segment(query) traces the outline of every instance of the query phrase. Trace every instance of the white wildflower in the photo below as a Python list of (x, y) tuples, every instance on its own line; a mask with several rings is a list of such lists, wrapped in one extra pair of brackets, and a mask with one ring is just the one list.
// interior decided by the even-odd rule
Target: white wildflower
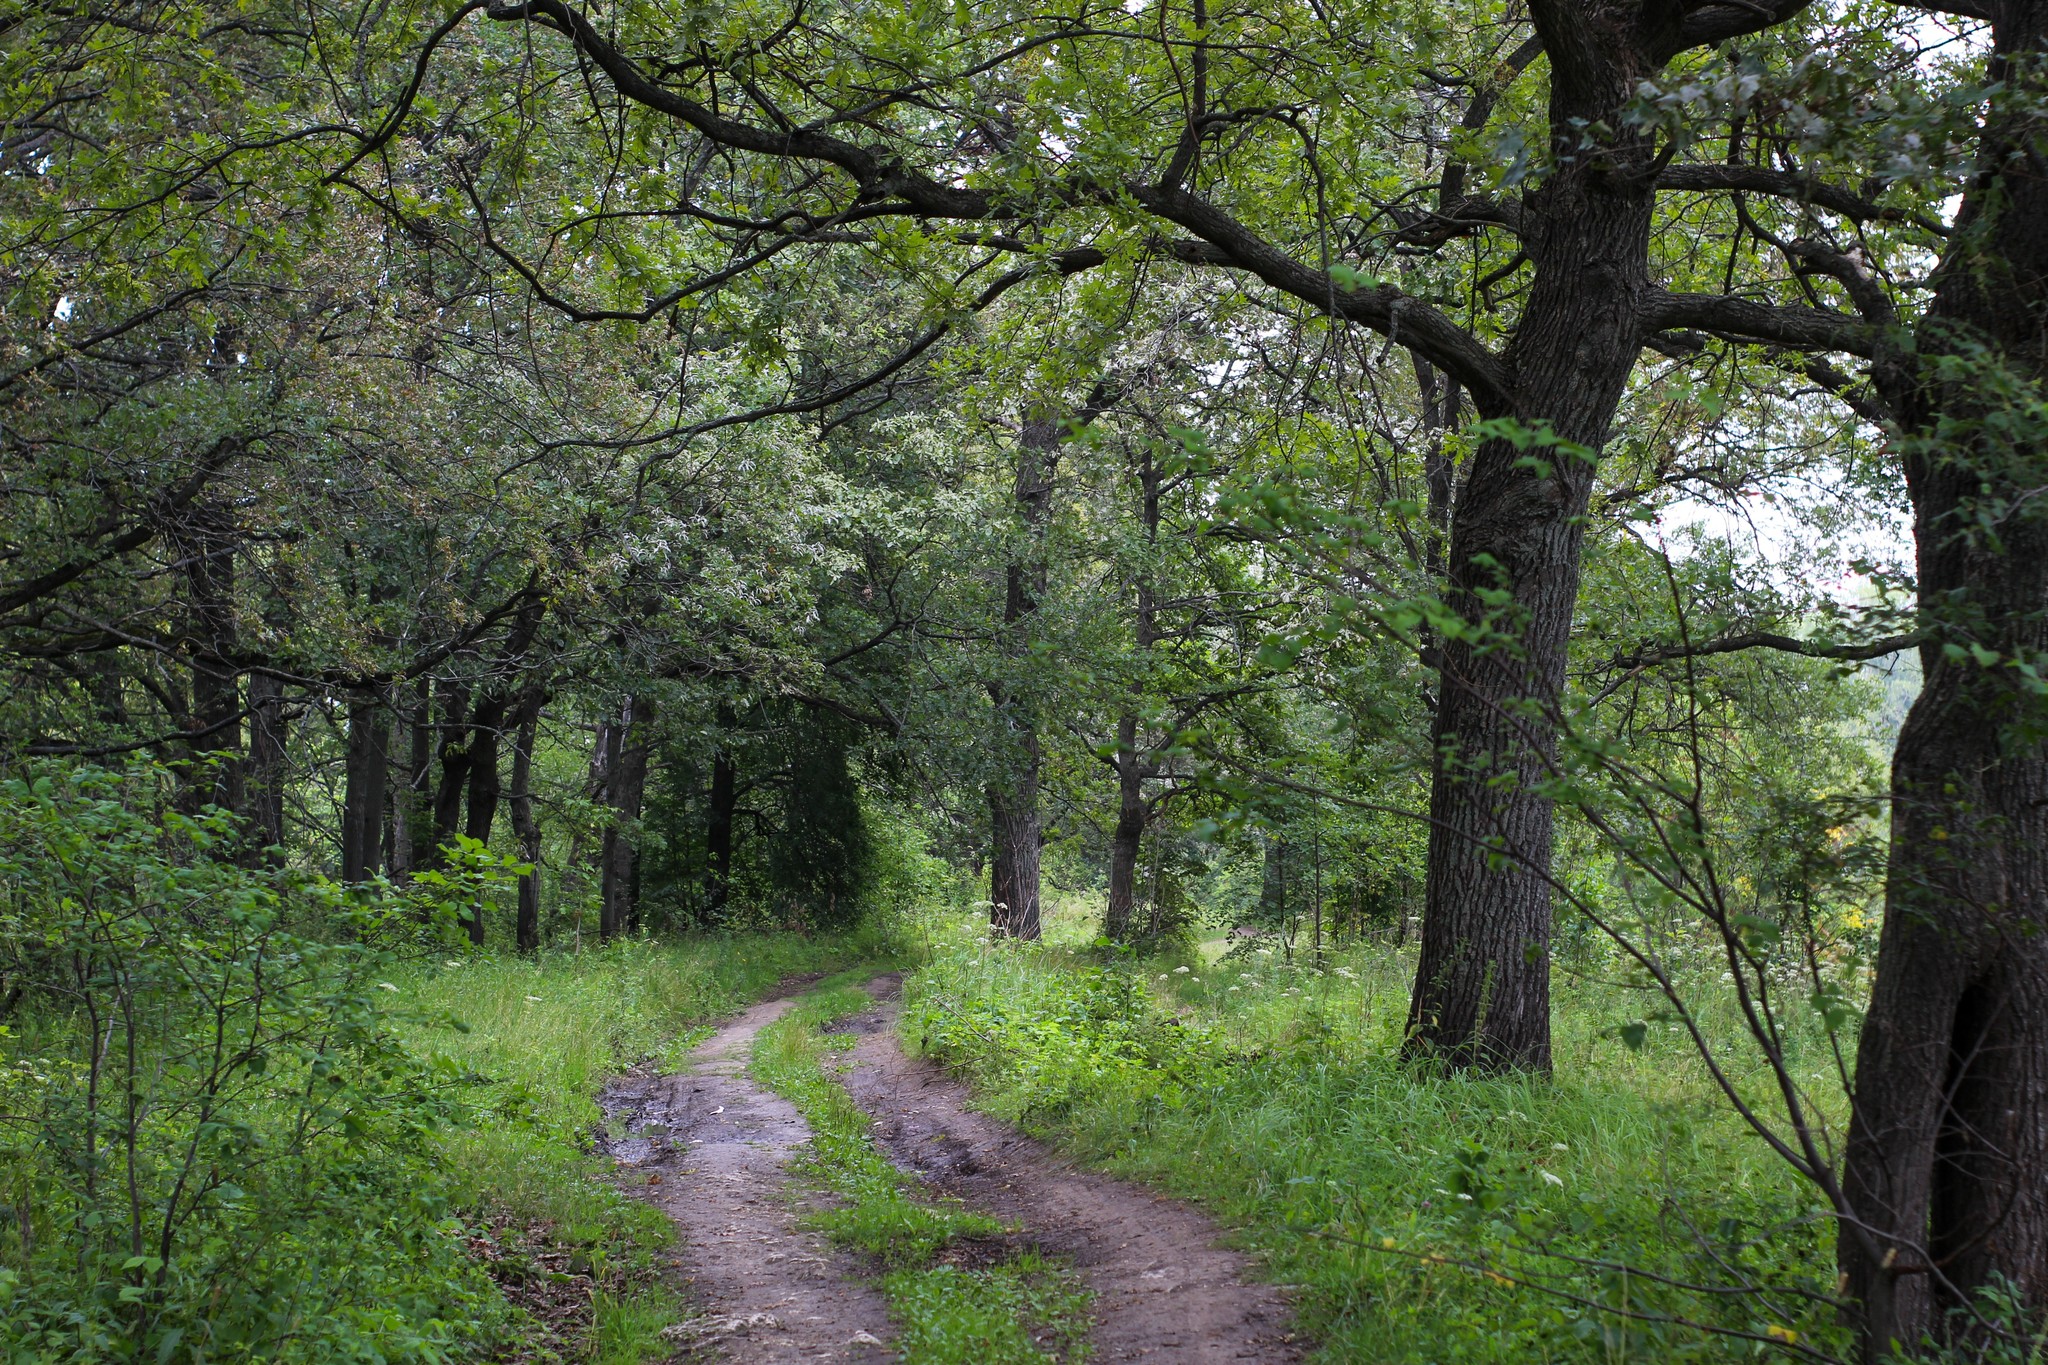
[(378, 982), (379, 989), (391, 992), (398, 992), (399, 988), (394, 984), (387, 982)]
[(1175, 974), (1180, 975), (1185, 975), (1190, 972), (1190, 968), (1184, 965), (1174, 969)]
[(1563, 1179), (1550, 1171), (1542, 1170), (1538, 1172), (1549, 1185), (1561, 1187), (1565, 1184)]
[(537, 996), (528, 995), (524, 999), (530, 1003), (542, 1003), (542, 998)]
[(1567, 1143), (1553, 1143), (1553, 1150), (1561, 1152), (1570, 1151)]

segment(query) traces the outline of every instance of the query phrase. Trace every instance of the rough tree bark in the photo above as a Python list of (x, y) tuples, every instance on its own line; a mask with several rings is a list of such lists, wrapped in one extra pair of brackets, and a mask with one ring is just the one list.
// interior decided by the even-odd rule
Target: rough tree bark
[[(1990, 81), (2002, 86), (1981, 134), (1978, 177), (1969, 188), (1910, 356), (1877, 371), (1897, 420), (1914, 517), (1921, 604), (1933, 637), (1921, 648), (1925, 682), (1905, 721), (1893, 759), (1891, 856), (1876, 978), (1860, 1041), (1843, 1191), (1848, 1206), (1837, 1251), (1873, 1360), (1957, 1330), (1950, 1313), (1998, 1278), (2011, 1282), (2036, 1314), (2048, 1303), (2048, 708), (2015, 665), (2048, 652), (2048, 517), (2035, 497), (2048, 477), (2048, 428), (2031, 404), (2048, 384), (2048, 183), (2040, 173), (2048, 2), (1996, 3)], [(1997, 393), (2016, 389), (2026, 397), (2001, 406)]]
[(348, 695), (344, 804), (341, 825), (341, 875), (344, 882), (364, 881), (376, 873), (383, 826), (384, 807), (387, 793), (390, 724), (383, 688), (365, 687), (352, 690)]
[(528, 869), (518, 877), (515, 938), (517, 949), (523, 953), (536, 952), (540, 943), (539, 863), (541, 851), (541, 829), (535, 816), (532, 789), (532, 762), (539, 716), (546, 698), (538, 692), (525, 694), (516, 714), (509, 814), (519, 846), (519, 859)]
[(607, 736), (607, 801), (614, 815), (604, 835), (601, 857), (600, 935), (606, 939), (628, 930), (635, 921), (636, 870), (638, 851), (634, 830), (641, 813), (648, 762), (648, 728), (654, 707), (648, 698), (637, 696), (627, 698), (618, 720), (611, 725)]
[[(1622, 115), (1639, 82), (1658, 72), (1668, 40), (1651, 11), (1632, 5), (1548, 5), (1534, 6), (1535, 23), (1552, 68), (1549, 113), (1555, 168), (1521, 203), (1523, 246), (1536, 269), (1525, 309), (1505, 354), (1511, 378), (1506, 411), (1487, 414), (1549, 429), (1561, 443), (1533, 451), (1496, 438), (1477, 449), (1455, 512), (1446, 567), (1447, 599), (1459, 615), (1502, 632), (1492, 648), (1476, 648), (1469, 635), (1442, 646), (1422, 945), (1408, 1023), (1410, 1051), (1485, 1070), (1549, 1068), (1552, 803), (1541, 788), (1553, 757), (1552, 707), (1562, 691), (1595, 463), (1567, 452), (1603, 448), (1657, 297), (1647, 257), (1655, 189), (1652, 140)], [(1581, 130), (1598, 124), (1618, 131), (1601, 146), (1584, 147)], [(1509, 595), (1504, 612), (1484, 600), (1497, 589)]]

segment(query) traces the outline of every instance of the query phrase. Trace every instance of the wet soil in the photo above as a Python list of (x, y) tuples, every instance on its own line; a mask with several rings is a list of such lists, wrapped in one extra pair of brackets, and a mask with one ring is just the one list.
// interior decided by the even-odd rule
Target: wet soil
[(810, 1133), (794, 1106), (750, 1081), (744, 1072), (754, 1035), (790, 1007), (787, 998), (758, 1003), (690, 1053), (688, 1070), (673, 1076), (627, 1075), (608, 1089), (602, 1100), (608, 1119), (603, 1145), (622, 1168), (625, 1183), (671, 1216), (683, 1236), (687, 1283), (703, 1314), (671, 1332), (681, 1354), (747, 1365), (780, 1365), (825, 1361), (879, 1365), (894, 1358), (884, 1345), (893, 1334), (883, 1295), (861, 1280), (859, 1265), (798, 1225), (804, 1198), (792, 1195), (786, 1164)]
[[(969, 1089), (933, 1063), (907, 1058), (895, 1042), (897, 976), (871, 982), (878, 1008), (839, 1025), (861, 1035), (839, 1078), (875, 1122), (875, 1135), (897, 1165), (944, 1193), (1016, 1226), (1013, 1236), (956, 1243), (943, 1258), (966, 1266), (1005, 1258), (1027, 1245), (1068, 1261), (1095, 1293), (1090, 1361), (1105, 1365), (1127, 1362), (1292, 1362), (1300, 1359), (1283, 1296), (1253, 1277), (1249, 1259), (1218, 1245), (1219, 1229), (1200, 1212), (1144, 1188), (1075, 1169), (1056, 1154), (968, 1107)], [(688, 1069), (676, 1075), (628, 1074), (606, 1091), (603, 1146), (621, 1166), (623, 1183), (664, 1210), (682, 1231), (687, 1284), (701, 1315), (671, 1332), (681, 1359), (712, 1359), (747, 1365), (829, 1361), (879, 1365), (894, 1358), (885, 1299), (862, 1279), (862, 1265), (797, 1225), (811, 1195), (792, 1185), (786, 1167), (810, 1132), (795, 1108), (745, 1076), (754, 1035), (789, 1008), (785, 998), (751, 1007), (690, 1054)]]
[(835, 1026), (862, 1034), (840, 1079), (875, 1122), (875, 1135), (899, 1167), (916, 1174), (936, 1190), (1019, 1226), (1023, 1238), (1068, 1260), (1096, 1293), (1092, 1359), (1105, 1365), (1138, 1360), (1209, 1365), (1239, 1361), (1293, 1362), (1302, 1354), (1289, 1334), (1290, 1313), (1278, 1290), (1255, 1279), (1249, 1258), (1218, 1245), (1220, 1229), (1199, 1211), (1142, 1187), (1076, 1169), (1048, 1148), (969, 1108), (970, 1090), (934, 1063), (905, 1056), (894, 1036), (900, 978), (883, 975), (870, 984), (879, 1008)]

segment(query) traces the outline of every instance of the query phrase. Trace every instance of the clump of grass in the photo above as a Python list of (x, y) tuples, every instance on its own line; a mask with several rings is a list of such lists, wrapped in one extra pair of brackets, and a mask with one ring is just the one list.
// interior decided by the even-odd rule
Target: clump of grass
[(826, 982), (758, 1036), (753, 1061), (755, 1076), (798, 1107), (812, 1129), (810, 1148), (793, 1166), (796, 1173), (837, 1197), (832, 1205), (808, 1215), (808, 1221), (840, 1244), (856, 1248), (891, 1268), (926, 1264), (946, 1244), (958, 1238), (1000, 1235), (1001, 1224), (952, 1202), (937, 1203), (914, 1196), (905, 1177), (892, 1166), (870, 1137), (868, 1119), (844, 1089), (823, 1072), (827, 1056), (853, 1044), (850, 1035), (823, 1036), (821, 1025), (871, 1007), (872, 999), (855, 985)]
[(1075, 1362), (1084, 1358), (1090, 1296), (1070, 1272), (1030, 1250), (991, 1266), (973, 1268), (931, 1263), (948, 1245), (963, 1239), (1000, 1237), (1006, 1230), (998, 1221), (950, 1201), (923, 1197), (873, 1142), (868, 1117), (826, 1070), (832, 1054), (853, 1046), (853, 1036), (823, 1034), (825, 1024), (872, 1007), (872, 1000), (849, 979), (824, 983), (757, 1038), (752, 1066), (757, 1077), (797, 1106), (813, 1130), (809, 1151), (794, 1169), (835, 1199), (806, 1219), (836, 1242), (863, 1252), (888, 1271), (879, 1280), (900, 1329), (902, 1358), (920, 1365), (1031, 1365), (1051, 1359)]
[(528, 958), (465, 953), (434, 957), (388, 983), (416, 1020), (447, 1019), (460, 1027), (416, 1022), (407, 1027), (413, 1047), (439, 1059), (452, 1077), (470, 1077), (468, 1122), (450, 1130), (443, 1140), (443, 1164), (460, 1205), (531, 1229), (573, 1248), (598, 1285), (586, 1358), (604, 1365), (631, 1365), (668, 1356), (674, 1347), (659, 1334), (680, 1317), (677, 1297), (661, 1280), (662, 1263), (673, 1254), (674, 1228), (659, 1210), (623, 1194), (609, 1179), (610, 1164), (588, 1151), (588, 1136), (602, 1118), (596, 1097), (607, 1080), (640, 1060), (670, 1067), (709, 1031), (706, 1022), (737, 1009), (791, 974), (833, 967), (861, 956), (867, 945), (842, 940), (764, 934), (621, 942), (598, 949)]
[(881, 1282), (903, 1327), (899, 1346), (903, 1359), (922, 1365), (1041, 1365), (1049, 1353), (1069, 1363), (1085, 1359), (1090, 1295), (1074, 1286), (1072, 1274), (1027, 1251), (1008, 1262), (975, 1272), (951, 1265), (893, 1272)]

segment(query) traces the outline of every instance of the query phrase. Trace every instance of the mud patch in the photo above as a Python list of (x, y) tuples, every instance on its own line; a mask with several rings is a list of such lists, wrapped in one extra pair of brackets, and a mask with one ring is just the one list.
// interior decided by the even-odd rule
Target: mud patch
[(1195, 1209), (1143, 1188), (1076, 1169), (1047, 1149), (968, 1107), (969, 1089), (933, 1063), (906, 1058), (894, 1036), (900, 978), (885, 975), (870, 983), (880, 1007), (834, 1026), (860, 1036), (841, 1080), (874, 1122), (874, 1135), (898, 1166), (973, 1207), (1020, 1226), (1023, 1238), (1070, 1262), (1096, 1295), (1090, 1341), (1096, 1362), (1165, 1361), (1210, 1365), (1240, 1361), (1293, 1362), (1302, 1354), (1289, 1333), (1290, 1311), (1276, 1288), (1252, 1280), (1248, 1258), (1216, 1245), (1220, 1229)]
[(790, 1007), (786, 998), (755, 1005), (690, 1053), (687, 1070), (672, 1076), (629, 1074), (609, 1088), (601, 1102), (607, 1117), (599, 1143), (619, 1163), (626, 1186), (670, 1215), (683, 1237), (686, 1288), (701, 1315), (672, 1330), (678, 1348), (695, 1356), (749, 1365), (826, 1361), (879, 1365), (891, 1359), (885, 1343), (893, 1336), (884, 1296), (858, 1279), (858, 1266), (797, 1224), (805, 1205), (792, 1194), (786, 1166), (810, 1134), (794, 1106), (754, 1084), (744, 1073), (754, 1035)]

